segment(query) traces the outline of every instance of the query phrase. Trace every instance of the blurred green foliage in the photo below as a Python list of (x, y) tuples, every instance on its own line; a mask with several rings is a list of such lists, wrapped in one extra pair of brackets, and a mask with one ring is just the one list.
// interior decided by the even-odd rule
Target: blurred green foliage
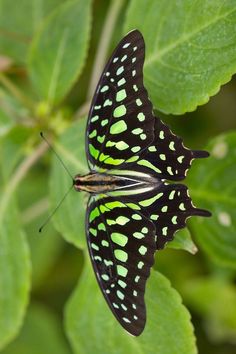
[[(235, 220), (236, 200), (236, 123), (236, 82), (229, 79), (236, 73), (236, 3), (232, 0), (195, 0), (168, 1), (162, 0), (96, 0), (92, 1), (78, 0), (21, 0), (19, 8), (10, 0), (0, 0), (0, 223), (0, 353), (14, 354), (51, 353), (142, 353), (179, 354), (206, 353), (233, 354), (236, 350), (236, 288), (235, 284), (236, 266)], [(135, 27), (141, 30), (146, 42), (145, 82), (157, 112), (190, 147), (198, 149), (205, 147), (212, 154), (209, 159), (194, 163), (187, 180), (193, 200), (200, 207), (204, 207), (212, 211), (213, 217), (207, 220), (192, 218), (187, 228), (176, 234), (176, 238), (164, 251), (156, 253), (156, 263), (148, 283), (146, 297), (148, 320), (144, 334), (139, 338), (132, 338), (119, 327), (106, 305), (92, 272), (87, 253), (84, 226), (84, 219), (87, 196), (82, 193), (70, 193), (42, 234), (38, 234), (38, 228), (71, 185), (71, 180), (55, 158), (51, 159), (47, 145), (40, 141), (39, 132), (44, 131), (73, 175), (87, 171), (84, 148), (84, 134), (88, 110), (95, 84), (110, 52), (124, 34)], [(205, 106), (198, 107), (219, 91)]]

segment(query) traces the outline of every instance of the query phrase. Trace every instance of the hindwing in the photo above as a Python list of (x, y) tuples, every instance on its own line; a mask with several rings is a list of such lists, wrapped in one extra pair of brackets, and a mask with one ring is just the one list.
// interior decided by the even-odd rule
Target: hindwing
[(172, 240), (175, 232), (186, 226), (187, 218), (194, 215), (209, 216), (209, 212), (194, 207), (188, 193), (187, 187), (180, 184), (173, 184), (169, 185), (164, 183), (155, 188), (151, 189), (147, 192), (141, 193), (137, 190), (130, 194), (112, 192), (108, 195), (91, 196), (88, 206), (87, 215), (87, 239), (90, 255), (95, 273), (102, 292), (113, 313), (123, 327), (130, 333), (137, 336), (142, 332), (146, 321), (146, 313), (144, 297), (146, 282), (150, 274), (150, 269), (154, 262), (154, 254), (156, 250), (163, 248), (168, 241)]
[(155, 227), (155, 235), (156, 249), (160, 249), (164, 248), (165, 244), (173, 239), (175, 232), (185, 227), (187, 219), (192, 216), (202, 216), (207, 217), (211, 215), (211, 213), (205, 210), (197, 208), (193, 205), (188, 189), (184, 184), (175, 184), (161, 183), (158, 187), (150, 189), (144, 193), (135, 192), (131, 195), (116, 196), (116, 198), (120, 198), (125, 204), (134, 206), (140, 213), (151, 221), (152, 221)]
[(146, 313), (144, 297), (146, 281), (150, 274), (150, 270), (154, 261), (154, 253), (156, 249), (155, 238), (155, 226), (149, 219), (123, 202), (107, 196), (92, 196), (89, 201), (87, 219), (87, 239), (89, 251), (96, 277), (105, 298), (113, 313), (123, 327), (130, 333), (137, 336), (143, 331), (146, 320)]

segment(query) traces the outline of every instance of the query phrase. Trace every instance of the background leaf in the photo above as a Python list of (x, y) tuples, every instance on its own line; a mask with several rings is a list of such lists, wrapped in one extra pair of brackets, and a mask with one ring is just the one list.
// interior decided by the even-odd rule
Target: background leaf
[[(81, 192), (76, 192), (72, 190), (67, 197), (53, 218), (53, 221), (57, 230), (62, 233), (63, 237), (68, 241), (80, 248), (84, 248), (86, 243), (85, 238), (85, 209), (88, 196)], [(82, 174), (86, 173), (88, 170), (85, 154), (85, 147), (84, 143), (85, 135), (85, 128), (86, 120), (81, 120), (73, 124), (66, 130), (59, 141), (56, 146), (58, 152), (73, 176), (79, 173)], [(55, 156), (53, 156), (52, 170), (50, 178), (50, 193), (52, 210), (58, 203), (71, 185), (72, 181)]]
[(48, 184), (48, 174), (45, 174), (40, 168), (35, 168), (22, 182), (17, 194), (20, 201), (20, 207), (22, 211), (21, 217), (25, 230), (30, 248), (32, 263), (32, 286), (34, 289), (44, 284), (45, 278), (61, 254), (64, 244), (62, 239), (53, 227), (53, 223), (49, 222), (43, 231), (43, 234), (38, 232), (39, 228), (43, 222), (48, 216), (48, 207), (49, 203), (48, 192), (45, 188)]
[(167, 247), (169, 248), (178, 249), (182, 249), (187, 251), (190, 253), (194, 254), (197, 252), (197, 248), (193, 241), (192, 240), (189, 230), (187, 228), (179, 230), (174, 236), (174, 238), (171, 242), (167, 243)]
[(20, 0), (20, 12), (18, 7), (13, 5), (11, 1), (5, 0), (0, 0), (0, 53), (10, 56), (18, 62), (23, 63), (26, 61), (27, 52), (32, 36), (39, 26), (43, 18), (53, 10), (59, 4), (66, 1), (60, 0)]
[(195, 236), (197, 241), (212, 259), (226, 266), (236, 268), (236, 240), (235, 236), (236, 220), (236, 185), (235, 181), (236, 169), (236, 152), (235, 148), (236, 140), (236, 132), (232, 132), (214, 138), (205, 148), (212, 155), (201, 164), (196, 164), (193, 171), (189, 171), (189, 177), (188, 184), (191, 190), (191, 194), (196, 204), (201, 206), (212, 212), (212, 218), (195, 218), (190, 221), (191, 230)]
[[(153, 271), (149, 280), (146, 294), (147, 316), (147, 324), (144, 332), (140, 337), (136, 338), (129, 335), (120, 327), (110, 311), (104, 300), (98, 287), (90, 266), (87, 265), (85, 269), (79, 284), (68, 304), (66, 310), (66, 328), (68, 336), (75, 353), (79, 353), (83, 352), (85, 354), (93, 352), (106, 354), (110, 354), (119, 352), (121, 354), (125, 353), (172, 354), (189, 354), (196, 353), (195, 340), (189, 314), (185, 307), (181, 303), (181, 299), (177, 292), (171, 287), (169, 281), (161, 274)], [(92, 340), (88, 340), (88, 333), (90, 338)], [(91, 302), (91, 294), (93, 294)]]
[(62, 334), (58, 319), (45, 307), (41, 305), (37, 304), (32, 304), (30, 307), (26, 317), (24, 325), (20, 334), (17, 339), (6, 348), (1, 354), (24, 354), (28, 353), (35, 354), (50, 354), (54, 353), (59, 354), (68, 354), (70, 353), (69, 349), (66, 344), (65, 339)]
[[(87, 254), (84, 221), (86, 202), (86, 195), (72, 191), (41, 235), (37, 231), (49, 213), (49, 204), (53, 209), (71, 186), (71, 179), (52, 155), (43, 149), (38, 132), (43, 131), (68, 167), (72, 175), (88, 173), (84, 149), (84, 140), (86, 120), (76, 121), (82, 115), (87, 115), (91, 87), (95, 85), (105, 61), (126, 31), (136, 26), (143, 31), (147, 47), (147, 63), (144, 74), (144, 79), (155, 106), (165, 112), (177, 113), (192, 109), (206, 100), (235, 72), (235, 4), (233, 0), (158, 1), (90, 0), (23, 0), (13, 6), (13, 1), (0, 0), (0, 181), (5, 190), (0, 193), (0, 288), (0, 343), (2, 347), (11, 340), (16, 340), (2, 351), (6, 354), (47, 352), (64, 354), (68, 352), (62, 333), (62, 311), (78, 280), (79, 284), (66, 309), (66, 333), (77, 354), (98, 352), (148, 354), (153, 353), (190, 354), (197, 352), (189, 316), (176, 293), (165, 278), (153, 271), (146, 294), (148, 321), (144, 334), (137, 339), (129, 336), (115, 321), (100, 292), (90, 266), (83, 263)], [(235, 242), (234, 203), (235, 138), (228, 144), (228, 131), (235, 131), (236, 101), (236, 81), (234, 76), (207, 105), (199, 107), (194, 113), (184, 115), (180, 119), (160, 113), (161, 117), (175, 133), (182, 137), (187, 146), (198, 149), (213, 137), (223, 133), (223, 142), (212, 147), (214, 164), (208, 159), (194, 163), (189, 178), (192, 199), (198, 207), (210, 207), (214, 216), (210, 220), (193, 219), (187, 229), (181, 230), (163, 252), (157, 252), (155, 268), (166, 276), (180, 293), (191, 312), (196, 335), (199, 353), (230, 354), (235, 353)], [(56, 52), (63, 40), (63, 26), (68, 19), (68, 33), (75, 35), (66, 45), (67, 53), (62, 57), (63, 70), (59, 73), (59, 81), (52, 80)], [(32, 257), (32, 285), (29, 312), (25, 314), (28, 299), (30, 270), (28, 247)], [(200, 251), (193, 256), (195, 248), (188, 229), (197, 242)], [(68, 10), (77, 5), (82, 9), (79, 14)], [(48, 100), (50, 84), (52, 95), (55, 88), (55, 99)], [(188, 250), (180, 253), (172, 248)], [(80, 36), (82, 47), (77, 45)], [(89, 53), (85, 59), (89, 42)], [(94, 17), (91, 23), (91, 9)], [(211, 181), (211, 173), (216, 175)], [(35, 94), (40, 101), (36, 103)]]
[(19, 126), (13, 126), (9, 131), (1, 140), (1, 148), (0, 163), (2, 164), (2, 168), (1, 172), (3, 179), (7, 182), (14, 173), (14, 170), (24, 155), (24, 147), (23, 142), (26, 142), (29, 137), (31, 130), (27, 127), (22, 126), (18, 125)]
[(6, 134), (10, 132), (11, 128), (18, 124), (18, 126), (21, 120), (25, 119), (28, 114), (28, 111), (21, 105), (17, 101), (17, 100), (4, 90), (0, 88), (0, 138), (5, 136)]
[(224, 1), (196, 0), (169, 1), (161, 0), (157, 1), (153, 0), (142, 1), (132, 0), (128, 8), (124, 30), (124, 34), (135, 27), (142, 32), (145, 38), (147, 51), (144, 74), (145, 82), (155, 106), (163, 112), (178, 114), (195, 110), (196, 106), (206, 103), (212, 95), (217, 93), (221, 85), (229, 81), (236, 70), (236, 38), (234, 34), (236, 27), (236, 1), (228, 0)]
[(6, 205), (3, 197), (0, 204), (0, 348), (2, 348), (11, 340), (16, 336), (22, 324), (23, 318), (28, 300), (30, 281), (30, 265), (29, 252), (25, 236), (18, 221), (17, 210), (13, 201), (9, 201)]
[[(57, 103), (63, 98), (77, 78), (80, 73), (85, 61), (88, 45), (91, 18), (90, 11), (90, 7), (91, 1), (74, 0), (58, 6), (54, 13), (46, 20), (41, 30), (34, 39), (31, 50), (30, 57), (30, 72), (32, 81), (40, 98), (45, 100), (51, 104)], [(78, 31), (78, 23), (80, 27)]]
[(236, 289), (235, 285), (231, 284), (227, 281), (218, 277), (213, 277), (209, 278), (205, 277), (199, 277), (191, 281), (182, 289), (187, 303), (194, 311), (203, 317), (204, 326), (208, 334), (213, 341), (217, 342), (225, 340), (235, 343), (236, 339)]
[(7, 101), (5, 92), (4, 91), (0, 89), (0, 138), (6, 134), (7, 134), (14, 124), (14, 123), (7, 109), (8, 107), (6, 106), (10, 106), (12, 105), (7, 105)]

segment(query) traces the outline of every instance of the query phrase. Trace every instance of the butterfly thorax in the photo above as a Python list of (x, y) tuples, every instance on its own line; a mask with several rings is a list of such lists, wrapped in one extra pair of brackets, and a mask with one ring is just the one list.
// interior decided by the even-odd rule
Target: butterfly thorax
[(147, 188), (159, 183), (159, 181), (149, 176), (146, 176), (141, 178), (134, 175), (114, 175), (110, 173), (101, 173), (91, 172), (82, 176), (77, 174), (74, 179), (74, 187), (76, 191), (85, 191), (91, 193), (105, 193), (113, 191), (122, 190), (126, 191), (134, 189), (134, 190), (147, 187)]

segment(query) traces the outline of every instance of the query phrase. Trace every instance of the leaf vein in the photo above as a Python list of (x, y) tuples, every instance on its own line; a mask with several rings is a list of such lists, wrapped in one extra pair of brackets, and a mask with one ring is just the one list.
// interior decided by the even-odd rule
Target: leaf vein
[(232, 9), (232, 10), (225, 13), (221, 16), (217, 17), (210, 21), (205, 24), (194, 31), (190, 32), (187, 34), (181, 37), (177, 40), (164, 48), (161, 50), (156, 54), (152, 55), (148, 58), (147, 59), (145, 65), (147, 68), (154, 61), (160, 61), (163, 56), (185, 42), (186, 42), (197, 34), (202, 31), (219, 21), (225, 18), (229, 15), (236, 11), (236, 8)]

